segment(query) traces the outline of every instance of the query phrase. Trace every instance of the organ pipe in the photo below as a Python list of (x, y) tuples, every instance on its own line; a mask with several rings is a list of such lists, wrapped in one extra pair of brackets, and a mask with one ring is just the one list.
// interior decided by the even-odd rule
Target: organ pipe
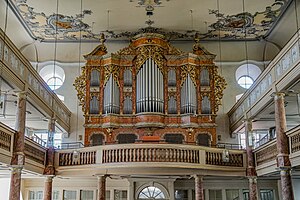
[(132, 100), (128, 97), (126, 97), (124, 103), (123, 113), (126, 114), (132, 114)]
[(99, 102), (96, 96), (92, 96), (92, 98), (90, 102), (90, 114), (99, 114)]
[(124, 86), (131, 87), (132, 85), (132, 75), (131, 71), (127, 69), (127, 70), (124, 71)]
[(202, 103), (201, 101), (201, 106), (202, 114), (211, 114), (211, 109), (210, 100), (208, 96), (203, 96)]
[(200, 75), (200, 85), (203, 86), (209, 86), (210, 84), (210, 82), (209, 73), (207, 69), (202, 69)]
[(171, 69), (168, 73), (168, 86), (172, 86), (170, 87), (175, 86), (176, 86), (176, 74), (175, 70)]
[(144, 112), (158, 112), (163, 113), (164, 96), (163, 95), (163, 76), (161, 72), (156, 64), (153, 59), (149, 59), (145, 61), (145, 62), (138, 73), (137, 78), (136, 88), (137, 96), (136, 100), (137, 106), (137, 113)]
[(181, 92), (181, 113), (184, 114), (189, 114), (196, 113), (197, 103), (196, 92), (196, 88), (194, 84), (191, 79), (189, 73), (182, 87)]
[(111, 113), (113, 113), (118, 114), (120, 110), (120, 104), (119, 106), (120, 100), (120, 95), (119, 88), (117, 84), (114, 80), (112, 75), (111, 73), (110, 77), (105, 86), (104, 93), (104, 111), (106, 114)]
[(168, 102), (168, 114), (177, 114), (177, 112), (176, 105), (177, 105), (176, 102), (176, 98), (175, 100), (174, 96), (171, 96)]
[(93, 69), (91, 72), (90, 86), (100, 86), (100, 73), (97, 69)]

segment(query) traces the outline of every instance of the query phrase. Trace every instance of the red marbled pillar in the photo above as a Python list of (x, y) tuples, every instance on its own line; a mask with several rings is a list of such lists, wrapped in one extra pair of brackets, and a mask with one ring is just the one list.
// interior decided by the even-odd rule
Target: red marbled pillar
[(42, 199), (47, 200), (52, 200), (52, 188), (53, 176), (46, 176), (44, 186), (44, 198)]
[(105, 175), (103, 176), (98, 176), (98, 195), (97, 199), (98, 198), (97, 200), (105, 200), (106, 198), (105, 199), (106, 185), (106, 178), (107, 176)]
[(275, 121), (276, 129), (277, 151), (277, 165), (280, 170), (281, 180), (281, 182), (282, 200), (294, 200), (294, 198), (291, 178), (290, 173), (291, 165), (289, 157), (289, 151), (288, 138), (285, 132), (286, 132), (286, 120), (284, 100), (284, 93), (276, 93), (274, 97), (275, 109)]
[(12, 169), (11, 173), (10, 190), (9, 199), (12, 200), (19, 200), (20, 198), (21, 180), (21, 173), (23, 166), (25, 162), (25, 156), (24, 152), (25, 144), (25, 131), (26, 109), (26, 92), (19, 92), (18, 95), (17, 106), (15, 127), (16, 133), (14, 136), (14, 148), (13, 155), (11, 161)]
[(48, 147), (52, 147), (54, 146), (54, 142), (55, 126), (55, 117), (53, 117), (49, 119), (48, 124), (48, 134), (47, 145)]
[(255, 176), (251, 176), (253, 177), (248, 177), (249, 183), (249, 200), (256, 200), (258, 199), (257, 186), (257, 177)]
[(24, 167), (12, 167), (11, 170), (11, 174), (10, 187), (9, 200), (20, 200), (20, 196), (21, 180), (21, 176), (22, 168)]
[(203, 177), (199, 175), (195, 175), (194, 178), (195, 176), (195, 199), (198, 200), (204, 200), (204, 196), (203, 181)]
[(247, 170), (246, 174), (248, 178), (249, 182), (249, 196), (250, 200), (256, 200), (258, 199), (257, 190), (257, 176), (255, 168), (254, 160), (253, 147), (249, 145), (249, 140), (251, 136), (252, 126), (252, 122), (248, 120), (246, 120), (244, 124), (245, 128), (246, 142), (247, 162)]

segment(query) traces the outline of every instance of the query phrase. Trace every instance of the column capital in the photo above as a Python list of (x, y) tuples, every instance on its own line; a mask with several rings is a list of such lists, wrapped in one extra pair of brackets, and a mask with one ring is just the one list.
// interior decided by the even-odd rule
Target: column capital
[(9, 168), (11, 169), (12, 173), (13, 173), (17, 172), (22, 171), (22, 170), (24, 166), (22, 165), (10, 165)]
[(45, 178), (45, 182), (51, 182), (55, 176), (56, 175), (48, 175), (44, 176)]
[(16, 93), (19, 99), (20, 98), (27, 98), (27, 97), (29, 93), (28, 91), (20, 91), (16, 92)]
[(287, 95), (286, 94), (285, 92), (275, 92), (271, 94), (272, 98), (273, 96), (275, 100), (279, 98), (283, 98)]
[(256, 176), (252, 177), (254, 176), (250, 176), (249, 178), (248, 176), (249, 183), (251, 183), (252, 185), (252, 183), (256, 184), (257, 182), (257, 177)]
[(197, 178), (201, 179), (202, 181), (204, 176), (202, 175), (194, 174), (192, 175), (191, 176), (191, 177), (196, 179)]

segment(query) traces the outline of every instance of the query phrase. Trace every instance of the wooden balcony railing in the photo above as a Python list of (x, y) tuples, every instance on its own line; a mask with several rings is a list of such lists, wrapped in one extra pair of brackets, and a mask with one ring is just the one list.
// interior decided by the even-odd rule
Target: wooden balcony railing
[(269, 142), (255, 150), (256, 166), (258, 166), (262, 165), (271, 161), (276, 161), (277, 151), (277, 149), (276, 140), (274, 140)]
[(223, 152), (206, 152), (206, 164), (210, 165), (225, 166), (239, 167), (243, 167), (244, 163), (243, 162), (243, 154), (229, 154), (229, 161), (227, 162), (226, 163), (223, 159)]
[(290, 152), (291, 154), (296, 153), (300, 153), (300, 126), (298, 126), (292, 129), (287, 133), (289, 137), (290, 147)]
[(139, 148), (126, 148), (108, 149), (104, 149), (103, 152), (102, 163), (109, 163), (132, 162), (169, 162), (200, 163), (199, 156), (199, 150), (185, 149), (162, 148), (156, 148), (154, 147), (150, 148), (146, 148), (143, 147)]
[(46, 155), (46, 148), (45, 148), (39, 144), (28, 138), (25, 138), (25, 158), (36, 162), (43, 166), (45, 165)]
[(0, 62), (2, 66), (2, 71), (1, 76), (5, 79), (7, 79), (14, 83), (20, 90), (28, 86), (28, 91), (31, 95), (30, 96), (31, 100), (42, 108), (48, 116), (52, 116), (54, 112), (58, 123), (68, 132), (70, 128), (70, 121), (71, 113), (69, 110), (49, 87), (44, 80), (40, 77), (38, 73), (32, 66), (29, 62), (12, 42), (4, 32), (0, 28)]
[[(243, 117), (246, 112), (248, 113), (248, 118), (252, 118), (256, 113), (273, 100), (271, 94), (276, 91), (272, 87), (272, 85), (276, 85), (278, 91), (285, 90), (289, 85), (297, 80), (299, 75), (299, 71), (298, 71), (300, 60), (299, 44), (300, 40), (298, 31), (290, 40), (285, 46), (278, 54), (270, 63), (267, 68), (263, 71), (253, 84), (235, 104), (232, 108), (228, 113), (230, 121), (230, 126), (232, 131), (236, 130), (242, 123)], [(253, 114), (250, 117), (249, 113)]]
[[(46, 148), (42, 146), (34, 141), (26, 137), (25, 138), (25, 160), (26, 164), (25, 165), (25, 170), (28, 166), (28, 168), (33, 169), (38, 169), (38, 172), (40, 172), (44, 169), (45, 165), (46, 155)], [(4, 159), (0, 161), (5, 163), (9, 165), (12, 156), (13, 150), (14, 136), (16, 133), (16, 131), (10, 128), (4, 124), (0, 122), (0, 156), (2, 153), (2, 158)], [(32, 166), (39, 167), (37, 168), (32, 168)]]
[(59, 156), (59, 166), (68, 166), (81, 165), (85, 165), (96, 164), (96, 151), (83, 151), (85, 152), (71, 151), (73, 152), (65, 153), (60, 153)]
[[(269, 173), (271, 173), (275, 171), (277, 166), (276, 158), (278, 154), (277, 152), (277, 148), (276, 139), (275, 139), (266, 143), (254, 150), (255, 157), (256, 167), (258, 174), (259, 175), (263, 175)], [(289, 155), (292, 166), (292, 167), (296, 167), (300, 166), (300, 125), (297, 126), (289, 130), (285, 133), (288, 136), (289, 140)]]
[(12, 152), (12, 145), (14, 133), (15, 131), (8, 127), (2, 123), (0, 121), (0, 149), (4, 150), (8, 152)]
[(201, 168), (201, 167), (214, 168), (213, 166), (224, 167), (224, 169), (228, 169), (228, 167), (236, 167), (241, 169), (245, 168), (246, 155), (244, 150), (227, 150), (230, 159), (226, 162), (223, 154), (225, 150), (221, 149), (189, 145), (163, 144), (155, 144), (155, 146), (151, 144), (123, 144), (121, 145), (109, 145), (90, 147), (82, 148), (74, 150), (69, 149), (67, 150), (58, 150), (56, 156), (57, 158), (58, 168), (66, 166), (91, 165), (93, 164), (113, 167), (116, 165), (123, 164), (121, 166), (125, 167), (135, 163), (146, 163), (150, 165), (152, 164), (156, 166), (162, 165), (165, 163), (169, 163), (173, 168), (177, 164), (186, 166), (190, 164), (192, 167)]

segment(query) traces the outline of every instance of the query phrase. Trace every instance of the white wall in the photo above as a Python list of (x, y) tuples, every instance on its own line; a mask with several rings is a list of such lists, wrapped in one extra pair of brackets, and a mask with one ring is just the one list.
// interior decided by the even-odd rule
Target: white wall
[(293, 179), (292, 181), (294, 194), (295, 200), (300, 200), (300, 179), (299, 178), (297, 179)]

